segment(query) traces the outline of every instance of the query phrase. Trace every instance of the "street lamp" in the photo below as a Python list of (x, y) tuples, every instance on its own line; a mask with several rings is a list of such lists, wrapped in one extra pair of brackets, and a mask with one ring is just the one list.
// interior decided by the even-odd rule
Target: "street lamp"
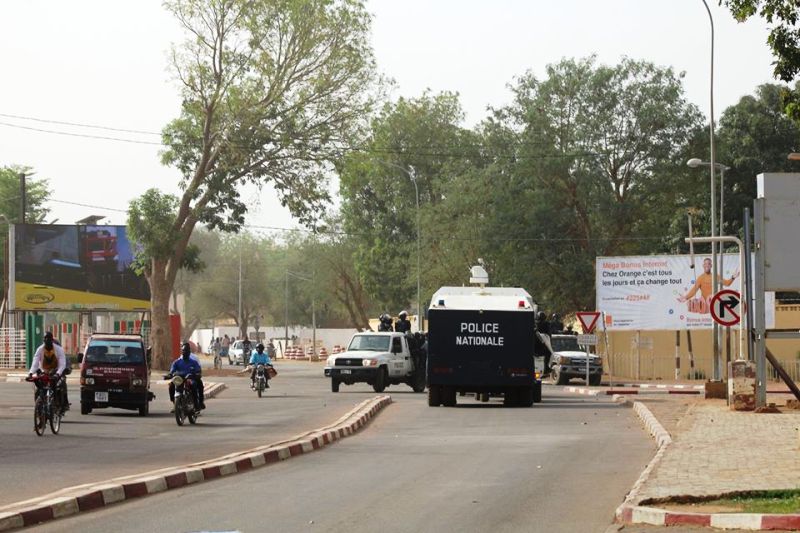
[(313, 284), (314, 280), (314, 274), (312, 271), (312, 277), (308, 278), (286, 269), (285, 292), (285, 335), (284, 354), (288, 343), (288, 280), (290, 275), (297, 279), (308, 282), (312, 284), (312, 352), (311, 361), (316, 360), (317, 356), (316, 349), (316, 326), (315, 303), (315, 292)]
[(414, 186), (416, 203), (416, 219), (417, 241), (417, 323), (418, 331), (422, 331), (423, 327), (423, 319), (421, 311), (421, 268), (420, 264), (421, 260), (420, 217), (418, 184), (415, 170), (412, 166), (406, 167), (387, 161), (379, 159), (378, 161), (402, 171), (407, 175)]
[[(714, 134), (715, 125), (714, 110), (714, 24), (712, 14), (706, 0), (702, 0), (709, 18), (711, 34), (710, 59), (710, 122), (709, 126), (710, 142), (710, 163), (711, 201), (711, 225), (712, 283), (712, 292), (716, 293), (719, 288), (718, 284), (717, 267), (716, 245), (713, 239), (716, 235), (715, 190), (715, 172), (716, 168)], [(715, 321), (712, 326), (713, 335), (714, 373), (714, 380), (721, 380), (719, 330)]]

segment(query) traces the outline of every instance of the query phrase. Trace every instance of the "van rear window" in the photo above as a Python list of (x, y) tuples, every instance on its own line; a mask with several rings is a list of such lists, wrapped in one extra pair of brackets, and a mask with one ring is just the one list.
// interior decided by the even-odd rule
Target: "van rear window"
[(141, 344), (134, 341), (94, 340), (92, 340), (87, 348), (84, 357), (87, 362), (101, 363), (144, 364), (144, 355)]

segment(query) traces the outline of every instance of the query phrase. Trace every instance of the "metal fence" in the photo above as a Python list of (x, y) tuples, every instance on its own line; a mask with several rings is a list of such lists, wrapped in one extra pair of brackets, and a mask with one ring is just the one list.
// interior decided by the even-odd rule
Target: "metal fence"
[(26, 367), (25, 331), (14, 328), (0, 328), (0, 368), (10, 369)]
[[(616, 377), (632, 379), (651, 380), (657, 379), (664, 380), (671, 380), (675, 378), (675, 360), (674, 355), (666, 354), (657, 354), (652, 350), (644, 349), (639, 353), (611, 353), (604, 361), (604, 371)], [(684, 355), (681, 359), (681, 366), (679, 374), (680, 379), (706, 379), (711, 377), (711, 366), (710, 361), (702, 359), (696, 359), (694, 372), (691, 371), (688, 357)]]

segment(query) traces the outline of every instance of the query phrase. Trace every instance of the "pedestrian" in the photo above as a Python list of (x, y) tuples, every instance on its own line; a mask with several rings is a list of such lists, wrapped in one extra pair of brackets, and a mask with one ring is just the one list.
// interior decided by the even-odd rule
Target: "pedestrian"
[(230, 348), (231, 340), (227, 334), (225, 334), (221, 341), (220, 354), (221, 357), (228, 357)]

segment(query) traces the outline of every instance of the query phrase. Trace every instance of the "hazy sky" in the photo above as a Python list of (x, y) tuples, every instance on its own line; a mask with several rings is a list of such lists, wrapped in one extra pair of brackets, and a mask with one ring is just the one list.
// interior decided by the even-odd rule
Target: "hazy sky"
[[(50, 219), (69, 224), (89, 214), (106, 214), (110, 223), (124, 223), (125, 213), (101, 208), (125, 210), (129, 200), (153, 186), (177, 193), (178, 172), (160, 165), (157, 145), (82, 138), (21, 129), (12, 125), (157, 143), (158, 135), (83, 128), (8, 117), (12, 115), (157, 133), (178, 111), (178, 91), (167, 70), (167, 49), (182, 36), (176, 24), (156, 0), (29, 0), (13, 2), (0, 1), (0, 166), (14, 164), (28, 165), (50, 180), (54, 200), (99, 206), (85, 207), (52, 202)], [(508, 83), (528, 69), (541, 76), (546, 65), (562, 58), (596, 54), (602, 63), (615, 63), (623, 56), (652, 61), (684, 72), (687, 98), (709, 114), (709, 22), (702, 0), (368, 0), (368, 10), (374, 14), (373, 43), (380, 71), (397, 81), (395, 96), (418, 96), (426, 89), (459, 91), (469, 126), (483, 119), (487, 105), (499, 106), (509, 101)], [(709, 0), (716, 25), (716, 115), (762, 83), (771, 81), (771, 56), (765, 42), (768, 28), (759, 19), (740, 25), (714, 0)], [(265, 226), (297, 226), (267, 187), (261, 193), (251, 188), (241, 193), (259, 205), (247, 216), (247, 224)]]

